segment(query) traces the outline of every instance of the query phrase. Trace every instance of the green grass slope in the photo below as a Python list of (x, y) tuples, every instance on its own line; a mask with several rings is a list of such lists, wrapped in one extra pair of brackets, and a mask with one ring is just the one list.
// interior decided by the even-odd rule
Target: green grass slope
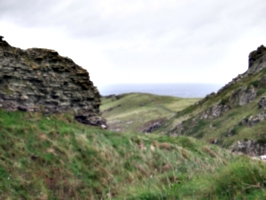
[(187, 98), (180, 98), (168, 96), (161, 96), (149, 94), (141, 93), (131, 93), (122, 95), (110, 97), (109, 98), (105, 97), (102, 98), (102, 104), (100, 108), (103, 116), (107, 119), (110, 130), (132, 133), (141, 132), (149, 127), (156, 122), (161, 122), (165, 121), (175, 115), (179, 111), (193, 104), (200, 99), (195, 98), (191, 99)]
[[(264, 112), (263, 109), (259, 109), (258, 103), (262, 97), (266, 96), (266, 86), (265, 81), (266, 73), (266, 69), (264, 69), (255, 74), (251, 74), (227, 86), (217, 94), (208, 96), (202, 100), (196, 105), (192, 105), (186, 108), (177, 114), (164, 124), (163, 128), (156, 133), (174, 133), (178, 130), (177, 126), (182, 122), (182, 135), (190, 136), (207, 141), (214, 139), (218, 139), (218, 144), (224, 147), (229, 147), (237, 141), (239, 140), (256, 139), (264, 139), (265, 137), (266, 121), (262, 121), (252, 126), (243, 125), (242, 120), (247, 119), (251, 116), (255, 117), (259, 114)], [(247, 104), (243, 105), (235, 105), (230, 102), (232, 95), (237, 93), (235, 92), (244, 87), (250, 89), (254, 89), (256, 92), (256, 98)], [(226, 105), (229, 109), (218, 117), (211, 119), (202, 119), (201, 117), (202, 113), (215, 104), (222, 105)]]
[(87, 126), (73, 121), (72, 116), (67, 114), (44, 116), (39, 113), (7, 112), (0, 109), (0, 199), (50, 200), (55, 199), (62, 200), (73, 199), (77, 200), (96, 199), (201, 199), (253, 199), (262, 199), (265, 194), (266, 171), (265, 164), (257, 161), (251, 161), (244, 157), (237, 157), (216, 146), (212, 146), (192, 138), (182, 137), (173, 138), (166, 136), (118, 133)]

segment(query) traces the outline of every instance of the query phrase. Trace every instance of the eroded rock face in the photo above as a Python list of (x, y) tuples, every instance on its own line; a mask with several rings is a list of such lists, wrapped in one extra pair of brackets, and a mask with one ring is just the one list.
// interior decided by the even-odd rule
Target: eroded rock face
[(90, 80), (88, 72), (84, 69), (76, 64), (70, 59), (65, 57), (61, 57), (57, 52), (52, 50), (35, 48), (24, 50), (10, 46), (8, 43), (0, 38), (0, 107), (6, 110), (13, 111), (18, 110), (36, 112), (40, 111), (49, 114), (57, 112), (63, 112), (72, 110), (75, 116), (78, 116), (88, 123), (86, 124), (99, 125), (106, 123), (99, 115), (100, 95), (97, 89)]
[(257, 93), (254, 87), (248, 87), (244, 86), (246, 87), (242, 87), (235, 91), (231, 96), (229, 100), (230, 105), (237, 106), (235, 105), (239, 105), (242, 106), (247, 104), (252, 101), (256, 98)]
[(226, 99), (224, 103), (222, 99), (220, 102), (218, 102), (206, 110), (200, 115), (200, 119), (213, 119), (219, 117), (225, 112), (226, 112), (231, 108), (235, 106), (241, 106), (245, 105), (249, 103), (255, 99), (257, 95), (256, 89), (254, 87), (250, 87), (244, 86), (234, 91), (233, 93), (227, 101)]
[(258, 103), (258, 108), (261, 109), (266, 110), (266, 97), (265, 96), (261, 98)]
[(262, 112), (254, 116), (252, 115), (243, 119), (242, 118), (241, 124), (245, 126), (251, 126), (249, 127), (256, 125), (258, 123), (263, 122), (266, 118), (266, 112)]
[(251, 126), (249, 127), (256, 125), (258, 123), (265, 121), (266, 117), (266, 97), (264, 96), (263, 98), (262, 96), (258, 103), (258, 109), (263, 110), (263, 111), (254, 116), (252, 115), (251, 115), (248, 117), (244, 118), (241, 122), (242, 125), (247, 126)]
[(258, 156), (265, 155), (266, 153), (266, 144), (264, 139), (259, 139), (261, 140), (256, 140), (238, 141), (233, 147), (232, 152), (237, 153), (241, 153), (246, 154), (250, 156)]
[(249, 71), (253, 73), (257, 72), (261, 69), (266, 67), (266, 49), (262, 44), (261, 46), (256, 49), (258, 50), (252, 51), (249, 55)]
[(219, 103), (218, 103), (216, 104), (215, 104), (211, 107), (206, 110), (200, 115), (200, 119), (212, 119), (216, 118), (220, 116), (225, 112), (229, 110), (229, 107), (227, 105), (223, 105)]

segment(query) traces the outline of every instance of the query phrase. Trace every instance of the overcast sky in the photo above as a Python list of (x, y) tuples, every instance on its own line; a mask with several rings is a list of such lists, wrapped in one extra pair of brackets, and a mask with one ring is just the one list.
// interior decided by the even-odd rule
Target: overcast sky
[(266, 44), (266, 0), (225, 0), (221, 1), (209, 0), (82, 0), (0, 0), (0, 32), (11, 45), (25, 49), (35, 47), (53, 49), (59, 52), (63, 56), (71, 57), (76, 63), (89, 71), (91, 79), (96, 86), (117, 83), (143, 83), (192, 82), (225, 84), (237, 75), (246, 71), (248, 67), (248, 54), (262, 44)]

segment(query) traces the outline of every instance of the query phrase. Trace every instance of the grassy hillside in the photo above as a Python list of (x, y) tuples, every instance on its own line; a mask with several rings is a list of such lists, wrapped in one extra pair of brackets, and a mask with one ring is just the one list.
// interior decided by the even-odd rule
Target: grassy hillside
[[(207, 96), (206, 98), (201, 100), (197, 105), (191, 105), (180, 112), (164, 124), (163, 128), (156, 132), (159, 133), (174, 133), (178, 130), (177, 126), (182, 122), (182, 135), (191, 136), (208, 141), (214, 139), (218, 139), (218, 144), (224, 147), (229, 147), (237, 141), (239, 140), (258, 139), (264, 139), (266, 135), (265, 135), (264, 131), (266, 128), (266, 121), (262, 120), (252, 126), (244, 125), (242, 121), (251, 117), (256, 118), (260, 114), (264, 115), (264, 110), (259, 108), (258, 103), (262, 97), (266, 96), (266, 85), (265, 81), (266, 73), (266, 69), (262, 69), (259, 73), (249, 75), (231, 84), (229, 84), (216, 94)], [(236, 105), (235, 99), (239, 98), (241, 88), (246, 88), (246, 91), (255, 91), (256, 97), (246, 104), (244, 105)], [(227, 107), (228, 109), (219, 116), (206, 119), (202, 117), (203, 113), (208, 109), (215, 105), (222, 105)]]
[(149, 127), (156, 122), (161, 122), (165, 121), (175, 115), (179, 111), (193, 104), (199, 100), (198, 98), (190, 99), (180, 98), (168, 96), (161, 96), (149, 94), (139, 93), (132, 93), (116, 96), (103, 97), (102, 100), (101, 110), (102, 114), (108, 121), (109, 129), (116, 131), (125, 132), (130, 133), (141, 132)]
[(173, 138), (166, 136), (120, 133), (116, 133), (80, 124), (74, 121), (70, 115), (66, 114), (62, 115), (44, 116), (38, 113), (8, 112), (0, 110), (0, 199), (30, 199), (35, 200), (62, 199), (73, 199), (77, 200), (92, 199), (197, 199), (263, 199), (265, 194), (266, 169), (264, 163), (257, 161), (251, 161), (244, 157), (237, 157), (216, 146), (212, 146), (192, 138), (182, 137)]

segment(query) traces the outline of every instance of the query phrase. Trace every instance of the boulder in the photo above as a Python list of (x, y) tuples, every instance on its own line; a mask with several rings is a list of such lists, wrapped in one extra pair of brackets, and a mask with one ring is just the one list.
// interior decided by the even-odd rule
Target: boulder
[(266, 97), (261, 97), (261, 98), (258, 103), (258, 108), (261, 109), (266, 110)]
[(161, 125), (161, 123), (160, 122), (156, 122), (153, 124), (148, 128), (142, 131), (145, 133), (150, 133), (154, 131), (160, 127)]

